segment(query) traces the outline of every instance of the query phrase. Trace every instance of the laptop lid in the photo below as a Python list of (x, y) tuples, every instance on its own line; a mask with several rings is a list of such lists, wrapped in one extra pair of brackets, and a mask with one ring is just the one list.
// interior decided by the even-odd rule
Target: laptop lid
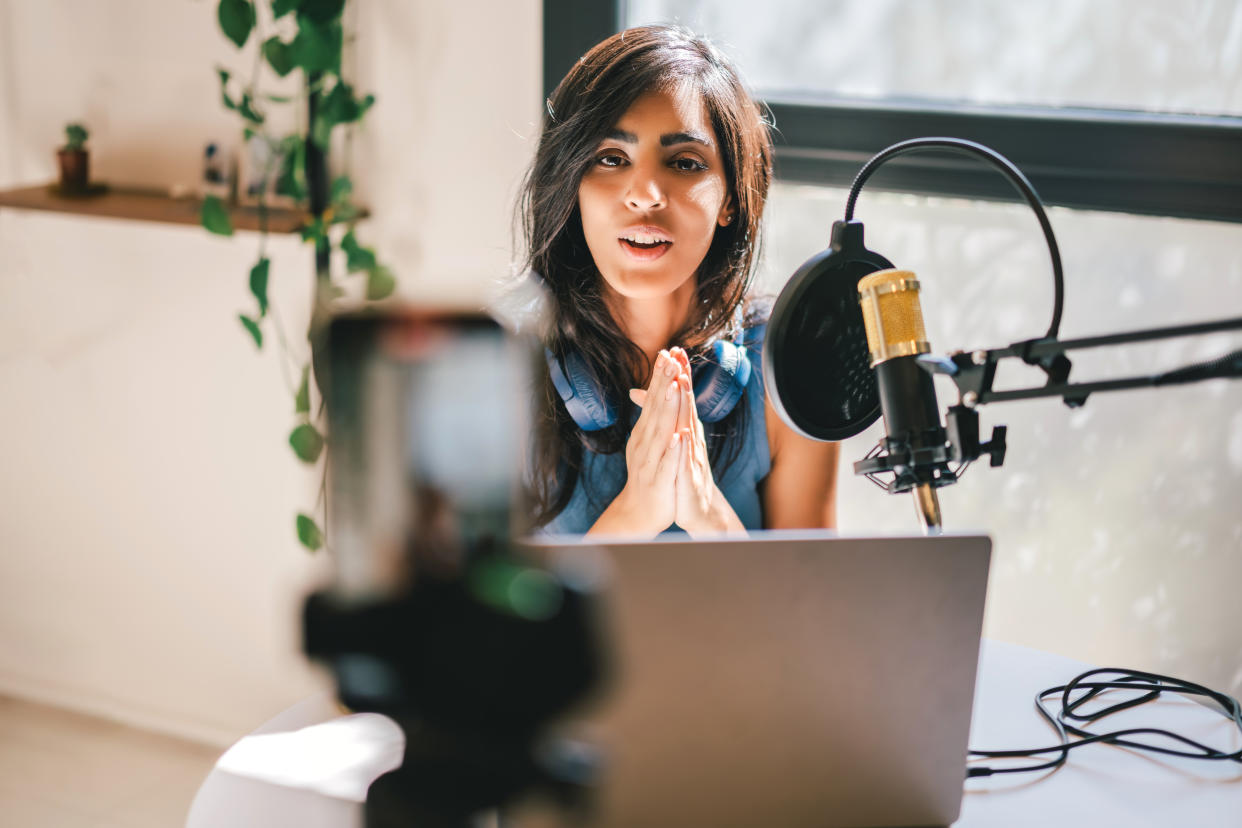
[(764, 532), (744, 539), (590, 543), (587, 539), (539, 544), (533, 548), (548, 556), (602, 554), (611, 575), (604, 603), (606, 633), (612, 643), (615, 674), (604, 693), (574, 717), (604, 747), (605, 769), (591, 825), (882, 826), (948, 825), (959, 815), (990, 555), (991, 539), (979, 535), (843, 538), (828, 532)]

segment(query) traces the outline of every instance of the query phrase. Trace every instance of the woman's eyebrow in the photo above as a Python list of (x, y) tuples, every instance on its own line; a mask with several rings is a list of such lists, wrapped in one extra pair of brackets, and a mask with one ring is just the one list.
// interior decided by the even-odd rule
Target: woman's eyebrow
[(676, 133), (662, 135), (660, 141), (661, 145), (665, 147), (685, 143), (696, 143), (710, 148), (712, 145), (711, 141), (704, 135), (697, 133), (680, 132)]
[[(684, 143), (696, 143), (710, 148), (713, 144), (707, 137), (698, 133), (679, 132), (661, 135), (660, 145), (666, 147)], [(606, 136), (610, 139), (628, 143), (638, 143), (638, 138), (635, 133), (614, 129)]]

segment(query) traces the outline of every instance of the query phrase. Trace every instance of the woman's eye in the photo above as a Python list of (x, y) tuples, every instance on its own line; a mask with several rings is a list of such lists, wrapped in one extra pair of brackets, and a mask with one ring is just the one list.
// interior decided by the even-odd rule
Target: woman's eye
[(617, 167), (622, 165), (625, 159), (621, 156), (617, 154), (610, 153), (598, 156), (596, 162), (599, 166), (608, 167)]
[(677, 169), (685, 172), (700, 171), (708, 169), (706, 165), (694, 158), (690, 157), (683, 157), (673, 160), (673, 166)]

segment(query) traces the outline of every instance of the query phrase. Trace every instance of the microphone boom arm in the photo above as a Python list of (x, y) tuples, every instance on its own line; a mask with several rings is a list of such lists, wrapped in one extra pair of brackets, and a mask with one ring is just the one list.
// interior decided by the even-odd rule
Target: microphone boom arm
[(1070, 408), (1082, 406), (1090, 394), (1097, 392), (1187, 383), (1214, 378), (1242, 377), (1242, 349), (1219, 359), (1158, 374), (1084, 383), (1068, 383), (1068, 359), (1064, 370), (1051, 372), (1047, 383), (1040, 387), (1002, 391), (992, 391), (996, 367), (1001, 359), (1017, 357), (1030, 364), (1041, 365), (1062, 356), (1065, 351), (1242, 329), (1242, 316), (1209, 322), (1129, 332), (1062, 341), (1047, 338), (1020, 342), (1002, 348), (953, 353), (948, 358), (928, 355), (918, 358), (919, 365), (933, 374), (946, 374), (954, 380), (964, 405), (972, 408), (983, 403), (1060, 396)]
[[(1068, 383), (1069, 360), (1064, 357), (1064, 351), (1242, 329), (1242, 316), (1217, 321), (1068, 340), (1042, 339), (1016, 343), (1004, 348), (954, 353), (947, 357), (927, 354), (917, 357), (918, 366), (930, 373), (946, 375), (953, 379), (961, 397), (958, 404), (948, 407), (946, 418), (949, 457), (960, 466), (956, 471), (958, 478), (970, 462), (986, 454), (994, 467), (1002, 465), (1006, 450), (1006, 426), (995, 426), (991, 442), (980, 443), (977, 407), (983, 403), (1060, 396), (1068, 407), (1081, 407), (1091, 393), (1188, 383), (1217, 378), (1242, 378), (1242, 348), (1217, 359), (1151, 375), (1083, 383)], [(1015, 357), (1044, 368), (1053, 366), (1047, 384), (1040, 387), (1003, 391), (992, 391), (997, 365), (1001, 359)], [(855, 464), (855, 473), (871, 475), (879, 470), (871, 457)]]

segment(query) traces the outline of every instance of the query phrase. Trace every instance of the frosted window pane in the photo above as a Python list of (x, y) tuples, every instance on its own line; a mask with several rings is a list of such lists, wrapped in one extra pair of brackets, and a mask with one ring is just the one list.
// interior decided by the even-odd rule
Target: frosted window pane
[(1229, 0), (1171, 3), (1166, 0), (1050, 0), (1030, 4), (993, 0), (831, 0), (809, 3), (804, 0), (770, 0), (759, 6), (748, 0), (635, 0), (626, 4), (627, 25), (678, 21), (722, 44), (738, 61), (749, 82), (761, 94), (802, 91), (861, 98), (906, 97), (998, 104), (1095, 107), (1204, 114), (1242, 114), (1242, 4)]

